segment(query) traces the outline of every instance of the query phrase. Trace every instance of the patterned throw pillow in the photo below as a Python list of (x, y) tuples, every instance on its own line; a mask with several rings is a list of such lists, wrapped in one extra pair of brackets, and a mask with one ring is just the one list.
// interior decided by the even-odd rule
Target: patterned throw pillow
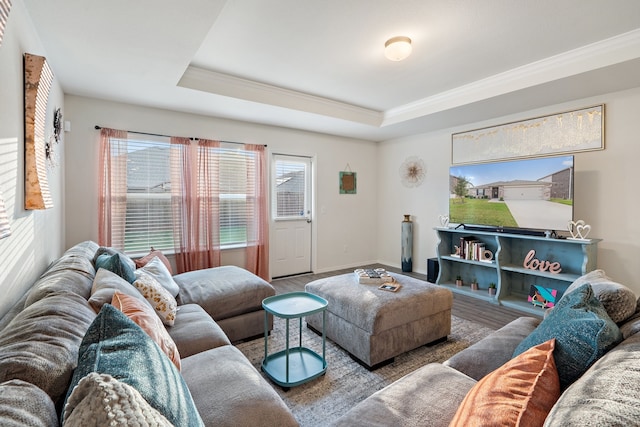
[(177, 311), (177, 303), (175, 299), (153, 276), (140, 272), (133, 284), (144, 297), (149, 302), (165, 325), (170, 326), (174, 324)]
[(126, 383), (114, 379), (111, 375), (92, 372), (80, 380), (77, 386), (72, 390), (64, 410), (65, 427), (81, 427), (117, 425), (127, 425), (169, 427), (173, 426), (162, 414), (148, 404), (138, 391)]
[[(125, 383), (136, 389), (145, 400), (175, 426), (203, 426), (202, 420), (196, 408), (189, 390), (183, 378), (174, 365), (146, 333), (123, 313), (109, 304), (105, 304), (87, 330), (79, 350), (77, 364), (65, 400), (65, 408), (76, 385), (90, 373), (107, 374), (121, 382)], [(62, 425), (67, 420), (63, 414)]]
[(177, 296), (180, 290), (180, 288), (174, 280), (170, 272), (164, 264), (158, 257), (154, 257), (143, 267), (136, 270), (135, 273), (136, 277), (144, 273), (151, 276), (159, 282), (164, 288), (168, 290), (173, 297)]
[(623, 339), (619, 328), (609, 317), (601, 302), (595, 297), (590, 284), (585, 284), (570, 293), (565, 295), (549, 313), (535, 330), (519, 344), (514, 353), (514, 358), (531, 347), (556, 337), (555, 359), (563, 391), (578, 378), (596, 361), (610, 349), (619, 343)]
[(162, 322), (149, 305), (136, 298), (116, 291), (114, 294), (111, 304), (116, 308), (121, 311), (137, 324), (158, 344), (165, 354), (169, 357), (179, 370), (181, 369), (180, 355), (175, 343), (165, 328)]
[(551, 339), (526, 351), (483, 378), (470, 390), (459, 407), (449, 427), (490, 425), (497, 426), (541, 426), (553, 406), (560, 396), (560, 385), (553, 354), (556, 340)]

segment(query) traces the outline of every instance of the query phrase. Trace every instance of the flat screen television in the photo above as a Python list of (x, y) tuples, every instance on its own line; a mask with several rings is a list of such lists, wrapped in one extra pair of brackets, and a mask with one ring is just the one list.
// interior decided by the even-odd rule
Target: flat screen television
[(450, 189), (449, 212), (449, 220), (451, 224), (464, 224), (465, 228), (486, 228), (493, 231), (518, 232), (524, 233), (528, 230), (542, 234), (546, 231), (566, 230), (568, 224), (573, 218), (574, 156), (559, 156), (509, 161), (450, 166), (449, 185)]

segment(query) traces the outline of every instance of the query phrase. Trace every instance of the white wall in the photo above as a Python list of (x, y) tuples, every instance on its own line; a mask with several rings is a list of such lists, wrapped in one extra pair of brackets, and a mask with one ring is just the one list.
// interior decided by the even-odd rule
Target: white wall
[[(14, 0), (10, 13), (0, 51), (0, 187), (9, 216), (12, 235), (0, 241), (0, 316), (4, 314), (22, 295), (30, 284), (37, 279), (51, 261), (60, 256), (64, 248), (62, 237), (64, 233), (63, 209), (64, 191), (62, 172), (64, 168), (64, 142), (55, 146), (60, 164), (49, 171), (48, 178), (54, 208), (44, 211), (24, 211), (24, 106), (23, 83), (23, 53), (30, 53), (46, 57), (23, 4), (22, 0)], [(48, 102), (46, 135), (51, 135), (53, 130), (53, 112), (55, 108), (63, 108), (63, 95), (58, 82), (54, 79)]]
[[(640, 208), (640, 200), (637, 189), (640, 152), (640, 142), (638, 136), (638, 112), (640, 108), (640, 88), (548, 107), (520, 114), (497, 118), (492, 120), (384, 142), (379, 145), (379, 198), (385, 201), (386, 208), (380, 211), (379, 220), (378, 259), (385, 264), (398, 265), (400, 250), (400, 222), (404, 213), (411, 213), (414, 218), (414, 271), (426, 272), (426, 259), (436, 256), (437, 239), (433, 227), (439, 226), (438, 214), (448, 214), (448, 176), (451, 159), (451, 133), (496, 125), (598, 104), (605, 103), (605, 150), (575, 154), (575, 196), (574, 219), (582, 219), (592, 226), (590, 237), (603, 239), (598, 248), (598, 267), (604, 269), (609, 276), (640, 294), (640, 278), (638, 264), (640, 257), (640, 222), (637, 218)], [(424, 159), (427, 166), (427, 176), (422, 186), (412, 189), (403, 188), (397, 171), (404, 159), (414, 154)]]
[[(350, 267), (372, 262), (377, 258), (376, 237), (372, 231), (376, 230), (378, 206), (376, 182), (378, 149), (376, 143), (294, 130), (201, 116), (74, 96), (65, 96), (65, 120), (71, 121), (71, 131), (65, 135), (66, 153), (66, 203), (67, 215), (66, 242), (68, 246), (87, 239), (97, 240), (97, 204), (98, 184), (97, 179), (99, 131), (93, 129), (95, 125), (113, 128), (179, 136), (189, 136), (268, 145), (268, 153), (304, 155), (314, 159), (317, 209), (313, 223), (313, 239), (316, 252), (312, 254), (314, 271), (319, 272), (342, 267)], [(338, 174), (348, 164), (357, 174), (357, 195), (339, 195)], [(243, 265), (243, 260), (237, 252), (223, 254), (223, 264)]]

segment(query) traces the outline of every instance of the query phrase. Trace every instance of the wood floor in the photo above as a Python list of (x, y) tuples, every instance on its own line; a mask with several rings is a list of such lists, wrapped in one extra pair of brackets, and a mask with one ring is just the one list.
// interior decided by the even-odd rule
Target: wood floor
[[(490, 328), (497, 329), (503, 326), (516, 318), (528, 315), (522, 312), (462, 295), (454, 293), (454, 298), (452, 312), (454, 316), (477, 322)], [(307, 274), (275, 279), (271, 282), (278, 294), (299, 291), (304, 291), (304, 286), (308, 283), (314, 280), (335, 275), (353, 272), (353, 269), (346, 269), (317, 274)], [(362, 266), (362, 268), (384, 268), (389, 271), (404, 274), (422, 280), (427, 280), (425, 275), (417, 273), (402, 273), (400, 269), (377, 264), (373, 265)]]

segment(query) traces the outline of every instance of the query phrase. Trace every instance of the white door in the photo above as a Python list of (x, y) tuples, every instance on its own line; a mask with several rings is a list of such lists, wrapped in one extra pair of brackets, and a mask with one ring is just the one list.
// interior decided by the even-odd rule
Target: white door
[(272, 163), (271, 184), (272, 208), (270, 232), (271, 238), (270, 254), (271, 264), (271, 276), (274, 278), (311, 272), (311, 221), (312, 217), (311, 206), (311, 159), (307, 157), (280, 155), (274, 154)]

